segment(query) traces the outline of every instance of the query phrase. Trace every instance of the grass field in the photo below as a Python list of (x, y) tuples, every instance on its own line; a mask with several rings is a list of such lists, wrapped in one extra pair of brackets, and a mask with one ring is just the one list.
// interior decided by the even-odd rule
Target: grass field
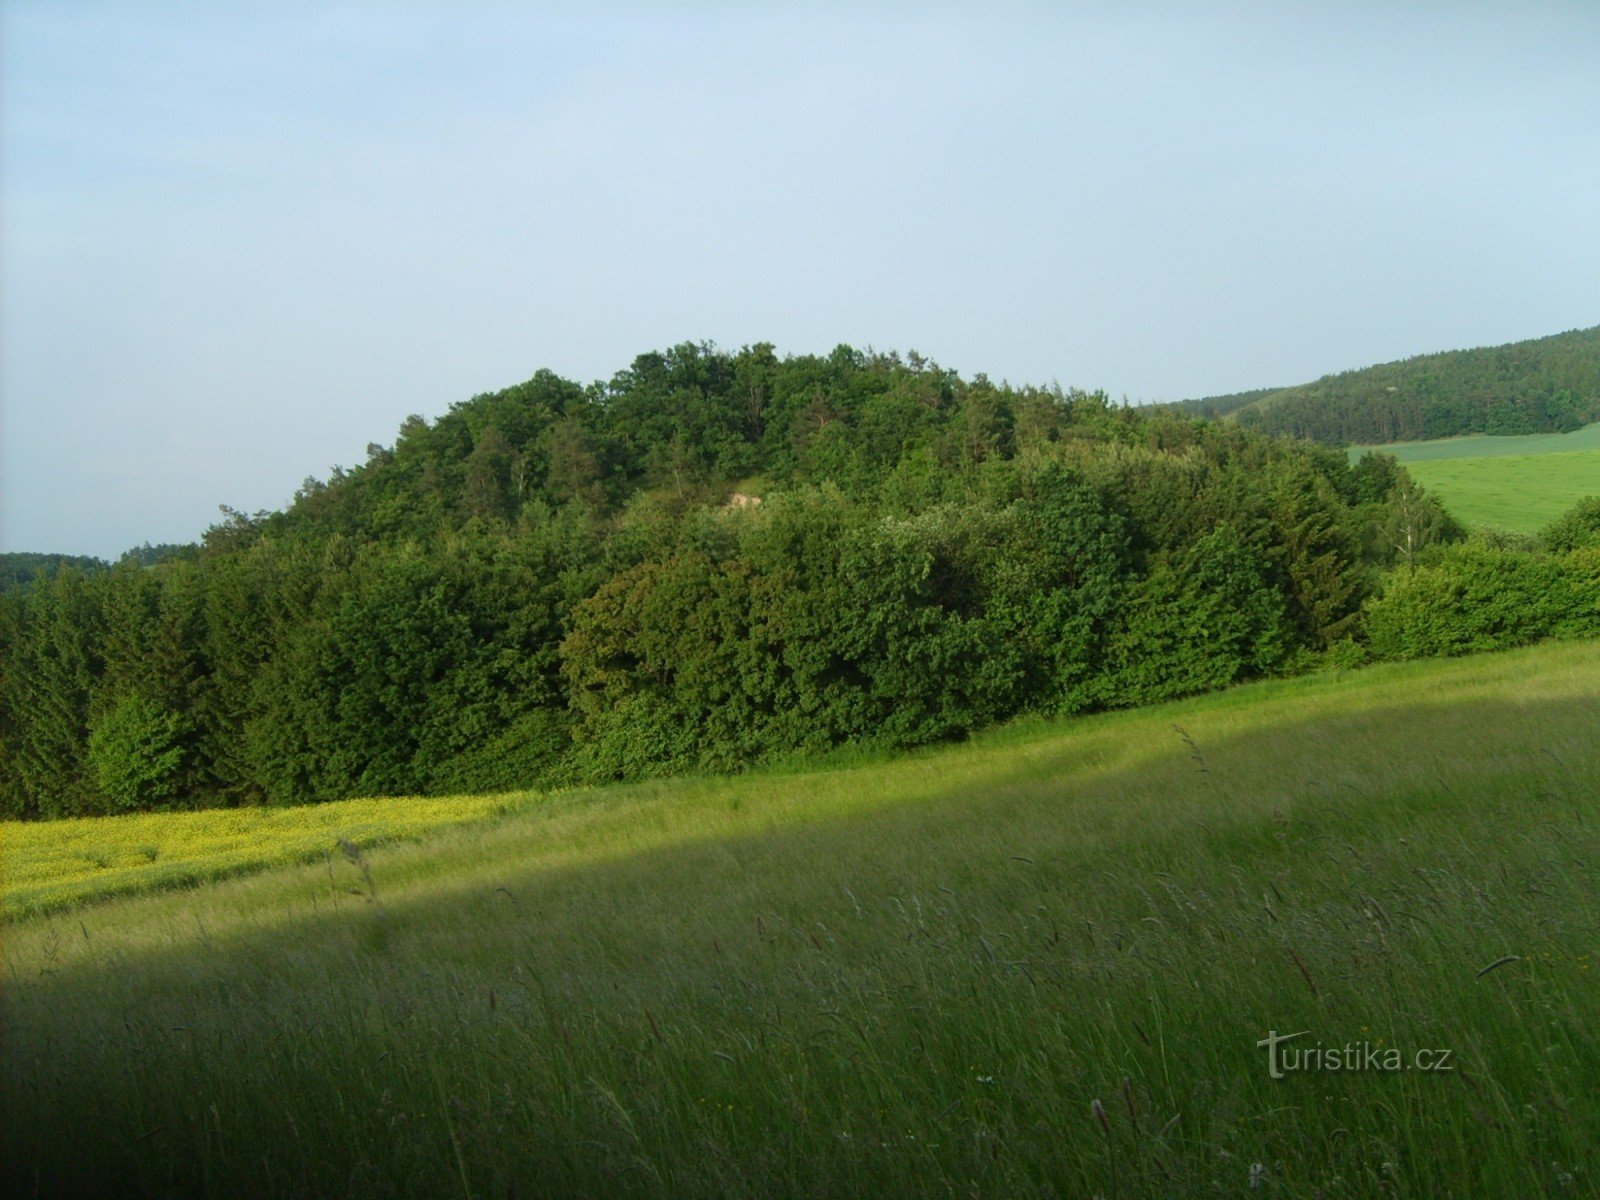
[(1381, 450), (1406, 463), (1464, 458), (1515, 457), (1600, 450), (1600, 423), (1594, 423), (1567, 434), (1543, 434), (1516, 436), (1495, 436), (1479, 435), (1351, 448), (1352, 457), (1357, 457), (1369, 450)]
[(398, 838), (413, 838), (442, 827), (512, 810), (529, 797), (471, 797), (442, 799), (358, 800), (295, 808), (260, 808), (77, 819), (49, 822), (0, 822), (0, 878), (4, 878), (3, 912), (10, 917), (69, 907), (85, 900), (209, 881), (278, 864), (326, 858), (342, 839), (362, 848)]
[(1470, 526), (1484, 525), (1522, 532), (1536, 532), (1587, 496), (1600, 495), (1600, 424), (1592, 424), (1572, 433), (1507, 437), (1479, 436), (1351, 448), (1352, 459), (1372, 449), (1396, 456), (1420, 484), (1438, 497), (1455, 517)]
[[(1015, 725), (955, 747), (816, 770), (563, 793), (494, 821), (207, 885), (11, 920), (4, 941), (3, 1177), (6, 1195), (827, 1196), (1589, 1196), (1600, 1186), (1600, 985), (1600, 644), (1565, 644), (1490, 656), (1280, 681), (1184, 703), (1072, 722)], [(1302, 1035), (1278, 1046), (1278, 1079), (1260, 1042), (1273, 1033)]]
[(1468, 526), (1489, 526), (1529, 533), (1538, 531), (1587, 496), (1600, 495), (1600, 450), (1556, 454), (1427, 460), (1408, 463), (1406, 468), (1421, 485), (1438, 497), (1452, 515)]

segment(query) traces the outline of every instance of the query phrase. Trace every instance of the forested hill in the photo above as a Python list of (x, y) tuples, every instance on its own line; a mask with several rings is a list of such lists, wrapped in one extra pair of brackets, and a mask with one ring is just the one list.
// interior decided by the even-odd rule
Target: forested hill
[(57, 571), (0, 594), (0, 814), (19, 817), (512, 788), (732, 767), (849, 744), (910, 745), (953, 736), (1024, 711), (1064, 713), (1136, 704), (1300, 668), (1350, 634), (1381, 567), (1450, 532), (1448, 521), (1389, 458), (1363, 460), (1222, 423), (1114, 406), (1101, 395), (967, 380), (920, 357), (852, 351), (780, 358), (767, 344), (732, 352), (688, 344), (642, 356), (608, 382), (584, 387), (543, 370), (526, 383), (459, 403), (435, 421), (409, 417), (392, 446), (371, 445), (365, 463), (304, 486), (286, 513), (229, 514), (190, 553), (131, 555), (109, 569)]
[(1232, 417), (1248, 428), (1336, 445), (1388, 443), (1475, 434), (1503, 435), (1566, 432), (1600, 419), (1600, 326), (1496, 347), (1436, 353), (1333, 375), (1302, 385), (1184, 401), (1175, 407), (1194, 416)]

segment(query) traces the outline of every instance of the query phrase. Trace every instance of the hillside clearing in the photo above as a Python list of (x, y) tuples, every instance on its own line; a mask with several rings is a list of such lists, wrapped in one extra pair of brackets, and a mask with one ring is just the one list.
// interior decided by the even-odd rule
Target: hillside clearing
[(1386, 453), (1405, 463), (1451, 459), (1472, 459), (1510, 456), (1515, 457), (1600, 450), (1600, 423), (1593, 423), (1572, 432), (1510, 436), (1475, 435), (1431, 440), (1351, 447), (1349, 451), (1352, 462), (1371, 450)]
[(1459, 520), (1469, 526), (1489, 526), (1527, 533), (1535, 532), (1554, 521), (1587, 496), (1600, 495), (1600, 450), (1517, 456), (1425, 459), (1407, 463), (1405, 468)]

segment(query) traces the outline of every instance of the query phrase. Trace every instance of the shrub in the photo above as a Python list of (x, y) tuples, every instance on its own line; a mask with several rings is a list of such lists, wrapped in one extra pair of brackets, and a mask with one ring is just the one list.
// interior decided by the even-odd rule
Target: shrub
[(1180, 554), (1160, 564), (1138, 586), (1122, 612), (1122, 620), (1112, 643), (1114, 703), (1140, 704), (1227, 686), (1237, 681), (1269, 673), (1283, 661), (1293, 643), (1294, 633), (1284, 596), (1269, 582), (1270, 568), (1262, 555), (1244, 542), (1232, 525), (1223, 524)]
[(88, 753), (100, 789), (108, 802), (108, 811), (125, 811), (163, 806), (176, 797), (184, 767), (186, 730), (182, 718), (138, 694), (126, 695), (96, 723), (89, 738)]
[(1383, 595), (1368, 606), (1366, 626), (1370, 646), (1379, 657), (1405, 659), (1510, 648), (1550, 637), (1590, 636), (1600, 632), (1600, 572), (1591, 567), (1587, 555), (1539, 556), (1470, 545), (1451, 550), (1429, 565), (1393, 577)]
[(1549, 551), (1559, 553), (1600, 546), (1600, 497), (1592, 496), (1583, 499), (1545, 528), (1538, 535), (1540, 544)]

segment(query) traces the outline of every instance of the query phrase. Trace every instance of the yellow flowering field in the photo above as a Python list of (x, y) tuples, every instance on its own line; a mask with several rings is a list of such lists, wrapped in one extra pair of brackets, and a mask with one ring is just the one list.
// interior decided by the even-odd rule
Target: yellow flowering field
[(10, 917), (50, 911), (93, 897), (185, 884), (316, 857), (336, 848), (340, 838), (363, 847), (509, 812), (527, 798), (525, 794), (508, 795), (364, 799), (286, 808), (246, 808), (81, 818), (43, 822), (0, 822), (1, 912)]

